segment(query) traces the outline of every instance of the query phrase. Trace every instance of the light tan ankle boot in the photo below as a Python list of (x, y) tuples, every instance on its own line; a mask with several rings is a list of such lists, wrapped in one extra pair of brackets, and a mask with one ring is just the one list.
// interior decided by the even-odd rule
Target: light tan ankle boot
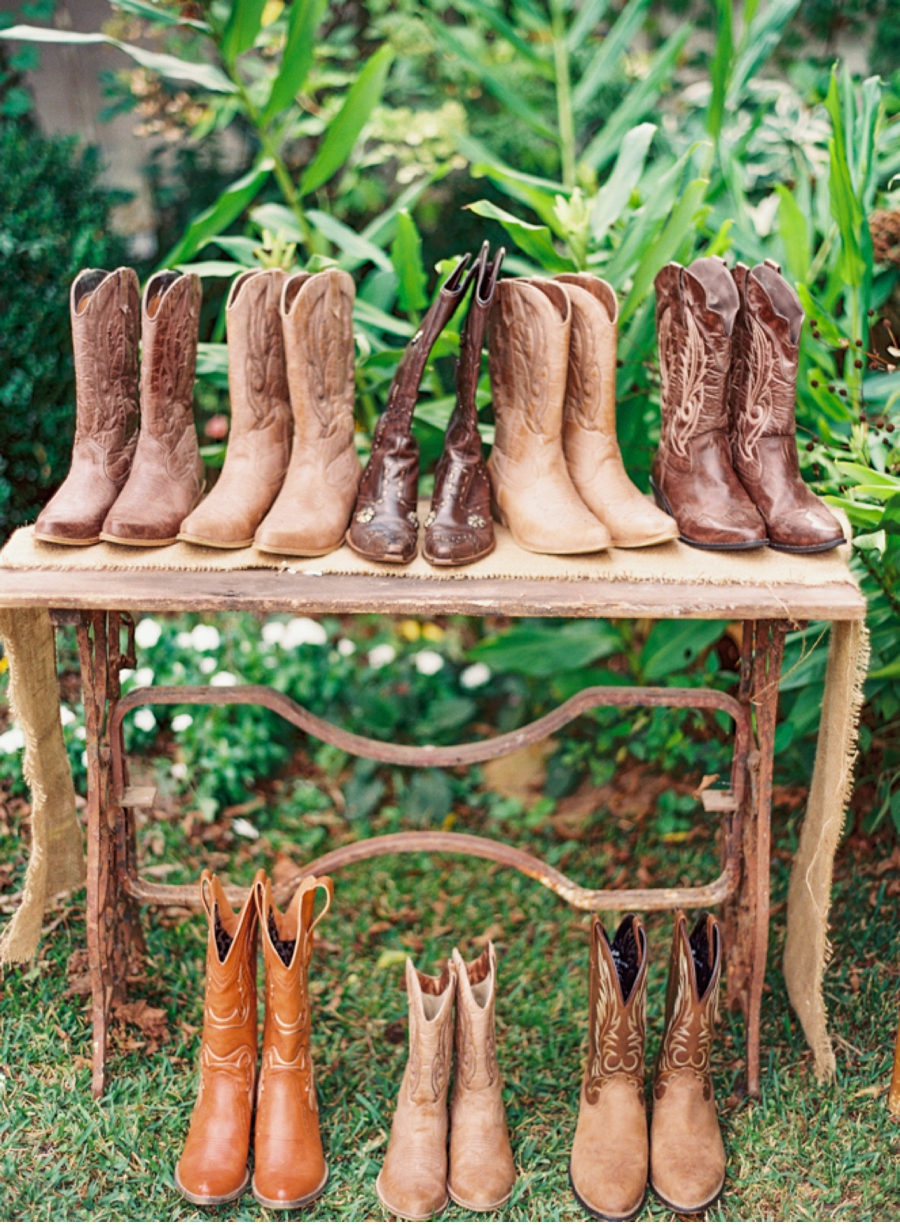
[(450, 1114), (450, 1143), (448, 1193), (456, 1204), (474, 1211), (490, 1211), (500, 1208), (510, 1197), (516, 1178), (502, 1095), (502, 1083), (497, 1064), (495, 1038), (496, 958), (493, 946), (491, 942), (481, 955), (467, 966), (457, 950), (452, 951), (457, 977), (456, 1060)]
[(419, 973), (407, 958), (406, 981), (409, 1004), (409, 1058), (401, 1085), (384, 1164), (376, 1182), (376, 1189), (384, 1208), (397, 1216), (410, 1220), (426, 1220), (447, 1206), (447, 1144), (448, 1122), (447, 1099), (453, 1038), (453, 1003), (456, 993), (456, 969), (449, 962), (439, 979)]
[(342, 544), (354, 506), (362, 469), (354, 446), (354, 346), (352, 313), (355, 290), (352, 278), (344, 271), (332, 268), (315, 274), (299, 273), (289, 278), (283, 285), (281, 309), (289, 391), (294, 423), (290, 463), (281, 491), (256, 533), (255, 544), (262, 552), (315, 557), (331, 552)]
[(665, 1033), (655, 1069), (651, 1134), (650, 1180), (657, 1197), (678, 1213), (700, 1213), (717, 1199), (724, 1183), (725, 1153), (717, 1116), (710, 1066), (710, 1052), (715, 1033), (722, 952), (720, 926), (712, 915), (703, 913), (689, 937), (685, 913), (677, 911), (667, 994)]
[(559, 275), (554, 279), (563, 284), (571, 303), (572, 311), (563, 435), (565, 456), (574, 486), (587, 507), (608, 527), (614, 547), (630, 548), (643, 547), (678, 538), (676, 521), (643, 496), (627, 475), (616, 436), (616, 367), (618, 300), (608, 283), (588, 273)]
[(570, 477), (563, 450), (562, 433), (572, 307), (564, 289), (553, 281), (535, 278), (530, 281), (521, 278), (500, 280), (489, 319), (489, 370), (497, 435), (488, 464), (494, 512), (521, 548), (537, 553), (558, 554), (590, 553), (609, 547), (610, 533), (581, 500)]
[(636, 915), (626, 915), (611, 944), (599, 919), (593, 918), (591, 930), (588, 1061), (581, 1092), (579, 1113), (570, 1163), (570, 1177), (573, 1190), (581, 1205), (594, 1216), (609, 1221), (628, 1220), (637, 1214), (645, 1197), (648, 1168), (648, 1135), (644, 1089), (644, 1064), (648, 954), (645, 930)]

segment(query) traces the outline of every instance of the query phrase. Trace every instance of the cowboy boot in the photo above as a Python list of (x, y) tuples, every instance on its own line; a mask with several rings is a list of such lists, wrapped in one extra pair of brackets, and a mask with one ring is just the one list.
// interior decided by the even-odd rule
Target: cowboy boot
[(731, 412), (731, 445), (734, 468), (742, 484), (766, 523), (770, 547), (790, 553), (816, 553), (844, 544), (843, 529), (828, 508), (807, 488), (800, 474), (797, 451), (795, 409), (799, 340), (804, 313), (798, 296), (771, 260), (750, 269), (739, 263), (733, 272), (740, 302), (735, 326), (729, 393)]
[(739, 301), (732, 277), (722, 259), (700, 258), (687, 269), (669, 263), (656, 277), (656, 321), (660, 363), (662, 425), (660, 443), (651, 471), (651, 483), (658, 505), (676, 519), (682, 541), (695, 547), (717, 550), (757, 548), (767, 543), (766, 525), (734, 472), (731, 457), (727, 384), (732, 355), (732, 337)]
[[(319, 1197), (328, 1180), (328, 1167), (323, 1154), (310, 1048), (311, 1017), (308, 976), (313, 947), (312, 932), (330, 908), (334, 889), (330, 878), (307, 876), (301, 882), (286, 913), (282, 915), (274, 905), (270, 880), (263, 878), (254, 886), (266, 979), (266, 1012), (256, 1114), (253, 1195), (262, 1206), (280, 1210), (297, 1209)], [(318, 915), (313, 915), (316, 891), (325, 892), (325, 903)]]
[(470, 563), (490, 553), (495, 546), (490, 504), (490, 481), (483, 455), (477, 415), (476, 395), (488, 314), (505, 251), (501, 247), (493, 262), (488, 262), (489, 246), (485, 243), (473, 270), (474, 288), (460, 342), (460, 354), (456, 368), (457, 401), (446, 433), (444, 450), (436, 470), (433, 498), (426, 526), (423, 556), (433, 565), (461, 565)]
[(252, 545), (256, 530), (282, 486), (290, 455), (292, 422), (287, 383), (280, 308), (281, 292), (286, 273), (279, 269), (242, 272), (233, 282), (226, 306), (231, 423), (224, 466), (214, 489), (181, 525), (179, 540), (214, 548), (242, 548)]
[(100, 539), (115, 543), (149, 547), (175, 543), (180, 526), (202, 495), (203, 468), (193, 416), (192, 396), (195, 371), (201, 292), (200, 280), (195, 274), (185, 275), (166, 270), (152, 277), (145, 288), (142, 309), (141, 426), (129, 478), (103, 523)]
[(580, 499), (570, 477), (563, 450), (562, 433), (572, 307), (563, 287), (548, 279), (516, 279), (500, 280), (488, 325), (489, 372), (496, 425), (495, 441), (488, 464), (494, 513), (521, 548), (537, 553), (574, 554), (595, 552), (609, 547), (611, 534)]
[(200, 896), (208, 921), (204, 1019), (200, 1058), (200, 1087), (185, 1146), (175, 1170), (175, 1185), (184, 1197), (196, 1205), (220, 1205), (239, 1198), (250, 1182), (248, 1156), (257, 1062), (257, 1006), (256, 983), (257, 915), (254, 892), (264, 873), (258, 873), (251, 893), (238, 915), (234, 913), (217, 878), (204, 869), (200, 883)]
[(34, 538), (56, 544), (88, 545), (98, 542), (105, 517), (128, 478), (137, 441), (139, 424), (138, 355), (140, 316), (140, 297), (137, 276), (131, 268), (120, 268), (112, 273), (94, 269), (79, 273), (70, 290), (70, 310), (74, 357), (76, 394), (76, 426), (71, 467), (65, 481), (36, 519)]
[(280, 302), (290, 401), (293, 413), (293, 440), (288, 468), (281, 491), (256, 533), (255, 546), (263, 552), (301, 556), (318, 556), (333, 552), (343, 541), (359, 484), (360, 466), (354, 443), (354, 345), (352, 316), (355, 288), (349, 273), (331, 267), (317, 274), (299, 273), (285, 281)]
[(516, 1169), (511, 1150), (502, 1093), (502, 1083), (497, 1064), (495, 1034), (496, 956), (491, 942), (477, 959), (467, 965), (457, 950), (453, 950), (453, 962), (457, 976), (456, 1053), (454, 1084), (450, 1109), (450, 1135), (448, 1191), (450, 1198), (461, 1207), (480, 1212), (498, 1209), (508, 1201), (516, 1180)]
[(565, 401), (563, 443), (568, 470), (578, 494), (589, 509), (609, 529), (614, 547), (638, 548), (678, 538), (677, 523), (645, 497), (627, 477), (616, 435), (616, 364), (618, 301), (612, 288), (602, 279), (587, 273), (558, 275), (554, 279), (562, 283), (571, 302), (572, 316)]
[(650, 1147), (650, 1180), (657, 1197), (676, 1212), (692, 1214), (703, 1211), (717, 1199), (724, 1183), (725, 1153), (717, 1116), (710, 1066), (710, 1054), (716, 1026), (722, 954), (720, 925), (712, 915), (703, 912), (689, 937), (685, 914), (677, 911), (667, 991), (665, 1030), (655, 1070)]
[(411, 960), (406, 960), (406, 981), (409, 1004), (409, 1059), (402, 1080), (385, 1160), (376, 1182), (378, 1196), (387, 1211), (408, 1220), (426, 1220), (447, 1206), (447, 1142), (448, 1124), (447, 1099), (453, 1036), (453, 1002), (456, 992), (456, 968), (449, 962), (439, 978), (426, 976), (415, 970)]
[(646, 1192), (649, 1145), (644, 1090), (644, 1056), (645, 1044), (648, 950), (645, 929), (636, 915), (625, 916), (611, 944), (600, 921), (595, 917), (591, 923), (588, 1058), (581, 1091), (579, 1113), (570, 1162), (570, 1181), (577, 1199), (588, 1212), (601, 1219), (615, 1221), (631, 1219), (640, 1209)]
[(419, 387), (430, 351), (464, 296), (472, 274), (464, 277), (469, 258), (466, 254), (446, 280), (405, 351), (392, 381), (385, 408), (375, 428), (370, 458), (363, 474), (347, 538), (348, 543), (360, 556), (376, 562), (407, 564), (415, 557), (418, 538), (417, 498), (418, 494), (419, 448), (411, 427)]

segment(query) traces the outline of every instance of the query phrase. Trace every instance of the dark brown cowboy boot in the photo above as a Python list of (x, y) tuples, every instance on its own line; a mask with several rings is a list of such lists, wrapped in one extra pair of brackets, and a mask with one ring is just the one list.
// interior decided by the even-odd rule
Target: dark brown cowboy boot
[(640, 1210), (646, 1191), (649, 1152), (644, 1083), (648, 947), (644, 927), (635, 915), (626, 915), (611, 944), (600, 921), (594, 916), (591, 930), (588, 1059), (581, 1092), (579, 1114), (570, 1163), (570, 1179), (576, 1197), (587, 1211), (603, 1220), (629, 1220)]
[(456, 369), (457, 401), (446, 433), (444, 450), (436, 471), (431, 510), (427, 519), (423, 555), (433, 565), (465, 565), (489, 554), (495, 546), (490, 504), (490, 480), (483, 456), (478, 424), (476, 396), (487, 319), (505, 250), (501, 247), (492, 263), (488, 261), (489, 246), (485, 243), (473, 270), (474, 288), (460, 342), (460, 354)]
[(676, 1212), (690, 1214), (701, 1212), (717, 1199), (725, 1182), (725, 1153), (717, 1116), (710, 1066), (711, 1048), (715, 1035), (722, 956), (721, 929), (713, 915), (702, 913), (689, 937), (685, 914), (677, 911), (667, 991), (665, 1030), (655, 1070), (650, 1148), (650, 1180), (657, 1197)]
[(347, 539), (348, 544), (361, 556), (376, 562), (407, 564), (416, 556), (418, 535), (417, 501), (419, 465), (419, 449), (411, 427), (419, 386), (430, 351), (466, 292), (471, 276), (463, 276), (470, 258), (466, 254), (446, 280), (402, 357), (390, 389), (386, 407), (375, 429), (370, 458), (362, 477)]
[(200, 280), (196, 275), (165, 271), (152, 276), (145, 289), (142, 307), (141, 425), (130, 476), (102, 526), (101, 539), (115, 543), (148, 547), (166, 545), (176, 541), (181, 524), (199, 501), (203, 483), (203, 468), (193, 416), (193, 396), (201, 294)]
[(111, 273), (92, 269), (80, 273), (71, 286), (70, 305), (76, 384), (76, 426), (71, 467), (67, 478), (36, 520), (35, 538), (55, 544), (86, 545), (97, 543), (106, 516), (128, 478), (137, 441), (139, 421), (138, 374), (138, 349), (140, 329), (140, 293), (136, 273), (127, 267)]
[(751, 269), (739, 263), (732, 273), (741, 299), (733, 337), (733, 352), (729, 391), (731, 414), (731, 440), (733, 464), (739, 479), (765, 521), (771, 548), (793, 553), (812, 553), (827, 550), (845, 542), (842, 530), (834, 515), (805, 485), (800, 474), (795, 436), (796, 428), (795, 413), (799, 340), (804, 313), (798, 296), (771, 260)]
[(656, 321), (660, 362), (662, 427), (660, 445), (651, 470), (651, 483), (659, 506), (676, 519), (682, 540), (691, 546), (716, 550), (749, 549), (767, 544), (765, 523), (734, 472), (731, 458), (728, 395), (728, 378), (732, 354), (732, 334), (740, 302), (730, 272), (720, 258), (701, 258), (686, 269), (674, 263), (663, 268), (656, 278)]

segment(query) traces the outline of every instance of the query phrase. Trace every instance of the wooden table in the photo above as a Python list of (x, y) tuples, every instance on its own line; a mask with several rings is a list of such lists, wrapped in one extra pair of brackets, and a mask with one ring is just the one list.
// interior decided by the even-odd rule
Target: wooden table
[[(714, 882), (689, 888), (611, 889), (582, 887), (525, 851), (474, 835), (418, 831), (362, 840), (324, 855), (304, 866), (303, 873), (329, 873), (377, 855), (400, 852), (462, 853), (511, 866), (540, 881), (578, 909), (609, 911), (720, 907), (724, 915), (727, 1003), (742, 1010), (746, 1023), (746, 1092), (759, 1095), (760, 1015), (768, 941), (771, 796), (778, 686), (785, 632), (812, 620), (862, 620), (866, 604), (852, 581), (827, 587), (644, 583), (596, 580), (430, 579), (372, 575), (300, 574), (287, 571), (66, 571), (0, 569), (0, 598), (4, 607), (47, 607), (56, 625), (75, 624), (79, 645), (86, 720), (88, 857), (87, 930), (93, 1005), (93, 1092), (101, 1095), (106, 1079), (108, 1021), (112, 1007), (124, 999), (129, 955), (142, 945), (139, 905), (197, 905), (195, 888), (164, 885), (139, 876), (133, 812), (153, 802), (153, 789), (130, 786), (122, 732), (123, 720), (134, 707), (157, 704), (254, 702), (269, 707), (309, 734), (361, 756), (412, 767), (454, 766), (497, 758), (551, 734), (585, 711), (598, 706), (664, 706), (720, 709), (729, 715), (736, 729), (728, 789), (704, 791), (705, 809), (722, 815), (722, 870)], [(138, 612), (283, 612), (306, 616), (371, 613), (423, 617), (451, 614), (596, 618), (723, 619), (743, 622), (740, 680), (736, 696), (705, 688), (592, 687), (581, 691), (550, 714), (512, 733), (469, 744), (445, 747), (396, 745), (351, 734), (320, 719), (267, 686), (140, 688), (121, 698), (120, 670), (134, 667), (134, 615)], [(284, 903), (297, 882), (286, 882), (275, 896)], [(241, 903), (248, 890), (229, 888), (229, 899)]]

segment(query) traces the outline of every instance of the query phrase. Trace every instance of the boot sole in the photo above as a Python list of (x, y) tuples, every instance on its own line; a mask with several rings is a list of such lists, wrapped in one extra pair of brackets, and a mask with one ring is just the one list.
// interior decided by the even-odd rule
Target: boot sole
[(339, 540), (325, 548), (314, 551), (308, 549), (304, 550), (285, 548), (278, 548), (261, 544), (252, 539), (249, 544), (254, 545), (257, 550), (268, 555), (303, 557), (317, 557), (329, 555), (337, 550), (344, 544), (346, 536), (342, 536)]
[(448, 1182), (447, 1189), (449, 1197), (456, 1205), (468, 1210), (476, 1212), (488, 1212), (497, 1210), (507, 1204), (511, 1197), (514, 1187), (502, 1198), (490, 1204), (478, 1204), (467, 1201), (457, 1196)]
[(724, 1189), (725, 1179), (723, 1178), (719, 1188), (713, 1196), (697, 1206), (688, 1206), (678, 1205), (667, 1199), (656, 1189), (651, 1180), (649, 1184), (655, 1196), (661, 1204), (677, 1213), (687, 1215), (699, 1214), (714, 1205), (720, 1198)]
[(282, 1210), (289, 1210), (301, 1208), (313, 1202), (324, 1192), (329, 1178), (329, 1168), (326, 1162), (325, 1174), (321, 1183), (314, 1191), (298, 1199), (292, 1201), (269, 1199), (259, 1194), (256, 1188), (254, 1175), (251, 1188), (253, 1197), (260, 1205), (269, 1209)]
[(101, 533), (99, 539), (104, 542), (134, 547), (142, 547), (146, 548), (157, 547), (164, 547), (176, 543), (178, 538), (177, 535), (159, 539), (147, 539), (125, 538), (118, 537), (107, 533)]
[(596, 1219), (612, 1222), (616, 1222), (633, 1220), (640, 1212), (646, 1202), (647, 1194), (646, 1187), (637, 1205), (630, 1211), (624, 1214), (606, 1214), (591, 1205), (581, 1197), (576, 1188), (571, 1173), (571, 1166), (569, 1166), (568, 1177), (571, 1190), (579, 1205), (591, 1216)]
[(381, 1192), (380, 1187), (380, 1173), (376, 1181), (376, 1192), (381, 1203), (388, 1213), (405, 1220), (418, 1221), (427, 1221), (432, 1219), (435, 1215), (444, 1211), (448, 1205), (449, 1201), (449, 1196), (444, 1202), (431, 1213), (417, 1216), (406, 1213), (389, 1204)]
[[(690, 547), (711, 551), (746, 551), (761, 548), (770, 544), (769, 538), (765, 537), (755, 541), (743, 541), (732, 543), (705, 543), (694, 540), (680, 533), (678, 539)], [(658, 507), (675, 519), (675, 516), (670, 505), (662, 492), (651, 477), (650, 484)]]
[(203, 547), (220, 549), (224, 550), (244, 548), (253, 546), (253, 537), (242, 541), (233, 541), (225, 542), (188, 534), (179, 533), (177, 541)]
[(101, 538), (99, 535), (90, 538), (80, 539), (76, 539), (65, 537), (58, 537), (44, 533), (34, 531), (33, 538), (39, 541), (56, 545), (63, 545), (77, 547), (86, 547), (99, 543)]
[(670, 542), (680, 538), (677, 532), (657, 536), (650, 539), (633, 542), (613, 540), (612, 547), (627, 550), (644, 548)]
[(809, 554), (815, 554), (828, 551), (847, 543), (845, 537), (842, 536), (824, 544), (809, 546), (796, 546), (776, 544), (770, 541), (768, 546), (774, 550), (790, 554), (800, 555)]
[(475, 562), (491, 554), (496, 549), (496, 542), (492, 541), (490, 547), (478, 553), (468, 557), (453, 560), (433, 557), (423, 548), (423, 557), (426, 562), (433, 566), (442, 567), (447, 567), (464, 566)]
[(247, 1168), (242, 1185), (235, 1191), (222, 1196), (207, 1196), (197, 1195), (185, 1189), (179, 1178), (176, 1165), (174, 1173), (174, 1182), (177, 1189), (184, 1199), (198, 1206), (216, 1206), (230, 1203), (238, 1199), (244, 1194), (251, 1182), (251, 1177), (249, 1167)]

